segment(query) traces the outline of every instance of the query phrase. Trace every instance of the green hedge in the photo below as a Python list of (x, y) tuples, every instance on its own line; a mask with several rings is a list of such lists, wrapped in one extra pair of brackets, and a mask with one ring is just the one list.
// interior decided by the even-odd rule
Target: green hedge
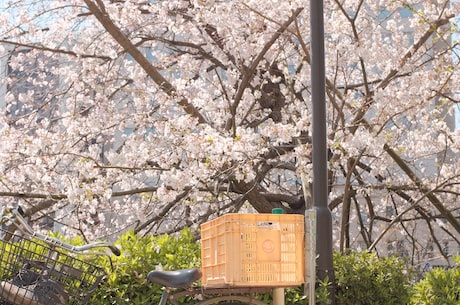
[[(412, 288), (411, 305), (460, 305), (460, 265), (455, 267), (450, 269), (435, 268), (426, 273), (422, 280), (416, 283)], [(456, 257), (457, 265), (460, 261), (460, 257)]]
[[(394, 257), (377, 257), (375, 253), (365, 252), (351, 252), (344, 255), (334, 254), (334, 265), (336, 281), (336, 305), (460, 305), (460, 268), (445, 269), (437, 268), (427, 272), (421, 280), (414, 283), (414, 274), (405, 261)], [(94, 258), (94, 263), (103, 266), (108, 274), (106, 279), (94, 294), (91, 303), (93, 305), (105, 305), (109, 304), (126, 305), (157, 304), (161, 296), (161, 287), (147, 282), (146, 276), (149, 271), (160, 267), (165, 270), (172, 270), (200, 266), (200, 244), (196, 242), (193, 233), (186, 229), (177, 235), (140, 236), (130, 232), (125, 233), (117, 240), (116, 245), (123, 251), (120, 256), (112, 256), (110, 260), (104, 256)], [(308, 305), (308, 299), (303, 294), (303, 287), (286, 290), (286, 304)], [(319, 283), (316, 292), (316, 303), (320, 305), (326, 305), (328, 300), (327, 294), (330, 283)], [(260, 295), (258, 298), (271, 305), (273, 300), (270, 295)], [(194, 304), (195, 300), (183, 299), (183, 305)], [(80, 239), (76, 239), (71, 242), (77, 244), (83, 243)]]
[(410, 290), (413, 274), (404, 261), (394, 257), (385, 257), (379, 258), (375, 253), (365, 252), (359, 253), (350, 253), (346, 255), (335, 254), (334, 263), (337, 290), (336, 294), (337, 303), (343, 305), (407, 305), (410, 298)]
[[(448, 270), (440, 269), (434, 269), (427, 273), (422, 280), (414, 284), (414, 273), (405, 261), (395, 257), (378, 257), (375, 253), (365, 252), (351, 252), (344, 255), (334, 253), (334, 263), (336, 282), (336, 305), (459, 305), (460, 285), (460, 269), (456, 268)], [(200, 245), (196, 242), (192, 233), (188, 230), (183, 230), (180, 235), (170, 236), (166, 235), (141, 237), (129, 232), (120, 237), (116, 244), (122, 249), (122, 255), (118, 257), (112, 257), (113, 263), (113, 270), (108, 260), (100, 260), (109, 273), (107, 280), (95, 294), (91, 303), (95, 305), (112, 304), (125, 305), (157, 304), (161, 295), (161, 287), (147, 283), (146, 276), (148, 271), (161, 266), (165, 270), (170, 270), (200, 266)], [(308, 299), (303, 294), (303, 287), (286, 290), (286, 304), (308, 305)], [(328, 283), (319, 283), (316, 292), (317, 304), (322, 305), (327, 304)], [(260, 295), (258, 298), (271, 305), (273, 300), (270, 295)], [(184, 304), (194, 304), (195, 301), (184, 300)]]

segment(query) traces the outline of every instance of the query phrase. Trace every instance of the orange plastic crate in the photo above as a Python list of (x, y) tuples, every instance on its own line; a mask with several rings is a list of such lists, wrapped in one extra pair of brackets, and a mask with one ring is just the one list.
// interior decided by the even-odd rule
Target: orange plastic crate
[(202, 282), (205, 287), (224, 287), (233, 286), (256, 287), (260, 286), (277, 287), (288, 287), (297, 286), (305, 282), (304, 253), (304, 215), (276, 214), (227, 214), (201, 225)]

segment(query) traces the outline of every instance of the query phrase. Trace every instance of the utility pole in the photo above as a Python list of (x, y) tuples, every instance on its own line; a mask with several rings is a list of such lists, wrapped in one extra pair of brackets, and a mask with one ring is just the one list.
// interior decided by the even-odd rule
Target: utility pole
[(332, 304), (335, 304), (335, 298), (334, 287), (335, 279), (333, 267), (332, 246), (332, 219), (331, 212), (328, 206), (328, 164), (326, 116), (325, 85), (326, 85), (325, 68), (324, 35), (324, 21), (323, 0), (310, 0), (311, 51), (311, 89), (313, 114), (312, 127), (313, 193), (313, 205), (316, 211), (317, 226), (316, 229), (316, 249), (318, 257), (316, 262), (318, 279), (322, 281), (327, 280), (333, 283), (331, 287), (329, 296)]

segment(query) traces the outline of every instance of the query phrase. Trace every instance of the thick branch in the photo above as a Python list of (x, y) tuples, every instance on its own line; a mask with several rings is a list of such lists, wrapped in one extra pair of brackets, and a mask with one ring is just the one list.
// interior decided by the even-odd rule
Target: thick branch
[[(234, 99), (234, 102), (232, 106), (232, 110), (233, 120), (235, 119), (235, 114), (244, 92), (255, 75), (255, 71), (260, 62), (268, 51), (276, 41), (281, 35), (297, 17), (301, 12), (304, 8), (298, 8), (284, 24), (273, 34), (272, 38), (268, 41), (260, 52), (248, 68), (244, 75), (240, 85)], [(229, 126), (235, 128), (235, 122), (233, 122), (233, 126)]]
[[(84, 0), (90, 11), (107, 31), (135, 60), (146, 72), (159, 87), (163, 91), (168, 95), (172, 97), (177, 97), (177, 92), (173, 85), (164, 77), (161, 74), (139, 50), (123, 33), (113, 22), (103, 6), (102, 2), (98, 1), (99, 6), (90, 0)], [(186, 112), (193, 117), (197, 118), (199, 123), (205, 123), (206, 121), (199, 111), (185, 98), (181, 98), (178, 103)]]

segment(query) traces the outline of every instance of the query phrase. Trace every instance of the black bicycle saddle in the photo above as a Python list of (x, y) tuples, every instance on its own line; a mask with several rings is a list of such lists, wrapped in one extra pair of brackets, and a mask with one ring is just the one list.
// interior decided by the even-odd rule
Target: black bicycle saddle
[(202, 275), (200, 269), (194, 268), (190, 268), (186, 269), (183, 269), (171, 271), (165, 271), (153, 270), (148, 273), (147, 278), (149, 282), (160, 284), (166, 287), (175, 288), (184, 288), (190, 286), (194, 282), (200, 279)]

